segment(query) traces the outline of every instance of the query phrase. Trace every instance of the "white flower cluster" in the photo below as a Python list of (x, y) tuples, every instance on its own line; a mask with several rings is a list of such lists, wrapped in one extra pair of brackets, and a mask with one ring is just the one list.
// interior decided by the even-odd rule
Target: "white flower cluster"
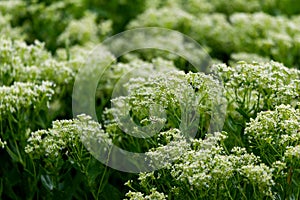
[(288, 14), (293, 14), (297, 9), (293, 10), (293, 6), (296, 6), (290, 1), (270, 0), (266, 1), (252, 0), (247, 1), (241, 0), (233, 0), (229, 3), (225, 0), (189, 0), (187, 4), (185, 1), (179, 0), (154, 0), (150, 2), (146, 2), (146, 8), (157, 8), (169, 6), (172, 7), (180, 7), (187, 11), (196, 15), (200, 15), (204, 13), (219, 12), (227, 14), (237, 13), (241, 12), (250, 13), (263, 11), (264, 12), (273, 14), (274, 12), (278, 12)]
[[(91, 73), (90, 72), (89, 70), (95, 70), (95, 67), (107, 67), (108, 62), (106, 61), (115, 61), (115, 59), (114, 55), (105, 48), (100, 48), (100, 46), (96, 46), (94, 42), (88, 42), (83, 45), (73, 45), (66, 49), (67, 48), (60, 48), (56, 50), (56, 57), (58, 61), (63, 63), (67, 63), (73, 71), (77, 72), (79, 69), (87, 64), (91, 64), (89, 69), (87, 73)], [(96, 51), (92, 50), (96, 49)]]
[[(218, 142), (224, 140), (224, 135), (209, 136), (206, 140), (195, 140), (196, 149), (189, 151), (181, 158), (182, 162), (173, 166), (171, 173), (175, 179), (180, 180), (183, 182), (187, 182), (194, 190), (198, 190), (202, 193), (205, 194), (208, 188), (213, 191), (221, 190), (227, 188), (226, 184), (233, 180), (235, 176), (239, 176), (244, 177), (249, 184), (258, 189), (260, 193), (268, 196), (272, 196), (271, 188), (274, 183), (272, 179), (272, 172), (270, 168), (263, 164), (259, 164), (259, 158), (252, 154), (248, 154), (244, 148), (236, 147), (233, 148), (231, 154), (226, 154), (223, 146), (219, 145)], [(264, 177), (260, 176), (263, 172)], [(239, 191), (243, 193), (247, 191)]]
[(44, 47), (44, 43), (36, 41), (31, 45), (27, 45), (24, 41), (18, 40), (14, 40), (8, 39), (4, 37), (0, 37), (0, 71), (1, 83), (7, 85), (11, 85), (14, 81), (23, 82), (31, 81), (34, 82), (40, 82), (44, 80), (52, 81), (58, 85), (68, 83), (73, 80), (74, 76), (74, 70), (71, 65), (66, 62), (58, 61), (53, 58), (50, 53), (46, 51)]
[(7, 142), (6, 141), (2, 141), (0, 137), (0, 146), (2, 149), (6, 147), (5, 146), (7, 145)]
[[(167, 30), (153, 29), (142, 29), (133, 32), (132, 34), (125, 35), (125, 37), (119, 38), (113, 41), (113, 45), (114, 51), (118, 51), (118, 49), (133, 49), (138, 46), (148, 47), (148, 49), (141, 49), (137, 51), (129, 53), (131, 54), (129, 55), (141, 58), (146, 60), (150, 60), (154, 58), (160, 57), (168, 60), (172, 60), (176, 62), (180, 62), (179, 68), (184, 66), (181, 65), (186, 61), (182, 58), (187, 58), (191, 61), (199, 63), (200, 61), (205, 60), (207, 55), (205, 51), (210, 51), (204, 44), (203, 49), (199, 49), (199, 47), (190, 42), (190, 40), (186, 38), (181, 34), (176, 32), (171, 32)], [(194, 18), (195, 17), (179, 9), (170, 10), (166, 8), (162, 10), (162, 15), (167, 16), (167, 17), (156, 16), (152, 17), (160, 21), (153, 21), (159, 23), (159, 27), (174, 29), (179, 29), (184, 21), (189, 20), (188, 18), (190, 17)], [(129, 28), (136, 28), (135, 26), (139, 27), (141, 26), (135, 25), (135, 21), (132, 21), (132, 24), (129, 24)], [(150, 22), (144, 26), (152, 26), (152, 22)], [(150, 9), (146, 12), (151, 12), (153, 9)], [(147, 18), (153, 16), (144, 16)], [(177, 20), (173, 21), (175, 17)], [(167, 49), (167, 51), (163, 51)], [(192, 71), (196, 69), (192, 69)]]
[(12, 38), (16, 38), (20, 39), (25, 37), (23, 36), (22, 36), (20, 28), (12, 27), (11, 24), (12, 16), (9, 14), (4, 14), (0, 12), (0, 35)]
[(299, 162), (300, 160), (300, 145), (296, 145), (298, 146), (289, 146), (285, 149), (287, 149), (284, 155), (286, 159), (298, 161), (298, 164), (300, 164)]
[[(65, 29), (63, 33), (62, 32), (58, 38), (58, 43), (62, 45), (68, 44), (66, 45), (80, 44), (82, 45), (88, 42), (99, 42), (99, 38), (100, 39), (98, 34), (101, 30), (100, 31), (100, 27), (96, 22), (96, 15), (92, 13), (88, 12), (86, 12), (84, 16), (78, 20), (72, 20)], [(111, 31), (111, 27), (107, 23), (108, 27), (102, 27), (107, 29), (109, 30), (103, 30), (105, 34)]]
[(232, 110), (243, 109), (243, 112), (250, 116), (262, 110), (274, 109), (275, 105), (286, 104), (295, 105), (300, 93), (300, 83), (299, 79), (300, 75), (300, 71), (296, 69), (290, 69), (277, 62), (272, 61), (267, 63), (254, 63), (250, 64), (243, 62), (241, 62), (236, 65), (231, 67), (224, 64), (215, 65), (214, 68), (215, 72), (220, 76), (224, 83), (229, 102), (234, 102), (230, 105)]
[(300, 139), (300, 110), (294, 108), (290, 105), (279, 105), (281, 106), (276, 106), (274, 110), (260, 112), (255, 119), (250, 120), (245, 129), (245, 134), (248, 138), (251, 150), (259, 155), (260, 155), (262, 161), (273, 168), (273, 173), (276, 184), (276, 190), (282, 192), (282, 180), (286, 184), (288, 184), (298, 188), (299, 181), (298, 177), (299, 175), (298, 171), (300, 167), (300, 145), (299, 147)]
[(296, 60), (296, 51), (298, 44), (297, 37), (299, 37), (300, 31), (297, 27), (299, 26), (299, 21), (294, 20), (294, 21), (288, 19), (284, 17), (274, 17), (264, 13), (257, 13), (251, 14), (241, 13), (237, 13), (230, 16), (230, 21), (234, 29), (232, 38), (236, 37), (233, 44), (236, 52), (240, 51), (253, 52), (257, 52), (264, 56), (268, 56), (278, 61), (283, 62), (289, 66), (292, 66), (293, 64), (297, 65)]
[(41, 106), (48, 106), (51, 99), (54, 94), (54, 89), (53, 91), (54, 84), (50, 82), (44, 81), (39, 85), (32, 83), (26, 83), (16, 82), (10, 86), (0, 86), (0, 121), (10, 115), (17, 112), (24, 113), (27, 109), (34, 108), (32, 109), (38, 108)]
[(266, 58), (254, 53), (238, 52), (240, 53), (235, 53), (231, 54), (231, 57), (230, 66), (238, 64), (238, 62), (243, 61), (247, 63), (251, 63), (255, 62), (262, 63), (270, 62), (270, 59)]
[[(284, 63), (288, 66), (298, 66), (297, 61), (297, 54), (299, 46), (300, 31), (299, 26), (300, 22), (299, 18), (290, 19), (286, 17), (276, 17), (263, 13), (235, 13), (227, 17), (226, 15), (218, 13), (194, 15), (188, 11), (184, 11), (177, 6), (167, 6), (159, 8), (150, 8), (140, 15), (129, 24), (128, 28), (133, 28), (149, 26), (156, 26), (178, 30), (190, 36), (198, 42), (211, 48), (213, 53), (225, 53), (229, 55), (236, 52), (240, 52), (255, 53), (267, 58), (271, 58)], [(222, 10), (225, 4), (222, 4)], [(248, 7), (248, 3), (244, 6)]]
[[(182, 154), (190, 148), (190, 144), (186, 141), (186, 139), (181, 131), (177, 129), (172, 129), (164, 132), (160, 132), (158, 138), (158, 147), (154, 148), (149, 151), (145, 153), (150, 162), (149, 162), (152, 167), (161, 166), (166, 166), (164, 167), (170, 166), (172, 162), (181, 158)], [(139, 177), (141, 184), (147, 185), (147, 183), (143, 182), (147, 180), (145, 179), (152, 173), (147, 173), (143, 174), (141, 173)]]
[[(140, 186), (148, 191), (153, 187), (159, 187), (160, 182), (164, 184), (164, 191), (169, 191), (168, 196), (179, 197), (189, 197), (193, 196), (199, 198), (214, 198), (227, 197), (229, 198), (233, 196), (240, 197), (244, 196), (260, 198), (269, 197), (274, 197), (274, 193), (272, 189), (274, 182), (272, 173), (273, 169), (260, 162), (259, 157), (248, 153), (245, 148), (235, 147), (228, 153), (223, 143), (226, 138), (226, 132), (208, 135), (205, 139), (193, 139), (191, 147), (184, 139), (180, 141), (174, 141), (174, 147), (185, 149), (177, 154), (179, 155), (174, 162), (158, 172), (143, 173), (139, 174)], [(161, 152), (159, 159), (166, 159), (162, 157), (168, 156), (169, 151), (166, 149)], [(252, 194), (247, 194), (247, 189), (253, 188), (256, 193)], [(149, 154), (152, 159), (157, 159), (157, 154)], [(140, 193), (134, 193), (137, 195), (144, 195)], [(177, 132), (172, 132), (174, 136)], [(164, 181), (169, 182), (166, 185)]]
[[(194, 21), (196, 18), (192, 15), (182, 10), (178, 7), (172, 7), (171, 10), (168, 6), (160, 9), (147, 9), (144, 14), (139, 15), (137, 19), (132, 21), (131, 22), (128, 27), (130, 30), (130, 28), (139, 27), (145, 27), (149, 26), (150, 27), (155, 26), (167, 28), (174, 29), (178, 28), (186, 22)], [(189, 24), (187, 25), (191, 25), (193, 24)]]
[(165, 1), (159, 0), (154, 0), (150, 2), (146, 2), (145, 1), (147, 10), (151, 9), (157, 9), (163, 7), (178, 7), (182, 8), (186, 11), (195, 14), (200, 14), (204, 13), (211, 12), (214, 10), (214, 6), (211, 3), (211, 1), (205, 0), (189, 0), (189, 2), (187, 3), (182, 2), (184, 1), (178, 0), (163, 0)]
[(81, 158), (77, 157), (82, 154), (79, 147), (82, 146), (82, 141), (89, 147), (88, 142), (96, 140), (96, 141), (103, 140), (107, 143), (110, 143), (108, 136), (102, 129), (100, 124), (92, 120), (91, 116), (83, 115), (79, 115), (77, 119), (69, 120), (62, 120), (54, 121), (51, 129), (45, 130), (41, 130), (31, 133), (27, 141), (28, 143), (25, 148), (25, 152), (32, 155), (36, 158), (54, 158), (64, 155), (62, 154), (68, 155), (69, 154), (79, 162)]
[(246, 179), (245, 181), (249, 182), (250, 184), (254, 185), (258, 188), (258, 192), (261, 193), (263, 193), (268, 196), (273, 197), (272, 186), (276, 185), (275, 184), (275, 183), (272, 176), (273, 169), (263, 163), (258, 165), (251, 164), (243, 166), (239, 169), (241, 175), (242, 175), (247, 178)]
[(112, 65), (109, 69), (104, 72), (102, 80), (98, 89), (103, 89), (108, 91), (112, 91), (115, 87), (118, 82), (118, 80), (125, 81), (124, 79), (129, 80), (130, 78), (143, 77), (147, 77), (152, 74), (156, 73), (165, 72), (169, 71), (176, 70), (176, 68), (172, 62), (170, 61), (165, 60), (161, 58), (154, 59), (150, 62), (146, 62), (136, 58), (127, 63), (123, 63), (119, 62), (115, 64)]
[(282, 158), (286, 153), (286, 156), (295, 156), (297, 159), (297, 149), (299, 149), (298, 145), (300, 141), (300, 110), (292, 108), (290, 105), (281, 105), (276, 107), (274, 111), (267, 111), (259, 113), (255, 119), (251, 119), (246, 128), (245, 129), (245, 133), (248, 137), (250, 143), (253, 148), (259, 149), (260, 153), (264, 159), (272, 161), (272, 157), (274, 157), (278, 160)]
[(161, 193), (157, 191), (156, 192), (156, 188), (152, 188), (149, 195), (145, 195), (140, 192), (136, 192), (130, 191), (126, 194), (126, 197), (129, 197), (125, 199), (127, 200), (165, 200), (169, 199), (167, 197), (169, 196), (162, 194), (164, 193)]
[[(222, 96), (223, 92), (217, 81), (211, 76), (200, 73), (190, 73), (186, 74), (181, 71), (169, 71), (171, 72), (157, 73), (146, 77), (132, 78), (125, 86), (128, 92), (128, 96), (122, 96), (112, 99), (112, 108), (106, 110), (105, 114), (106, 122), (106, 130), (114, 134), (118, 133), (116, 122), (123, 131), (131, 132), (139, 134), (143, 132), (148, 133), (155, 131), (159, 132), (163, 126), (165, 131), (174, 128), (179, 128), (180, 124), (184, 126), (187, 121), (194, 121), (196, 111), (200, 116), (201, 134), (208, 130), (210, 119), (217, 120), (222, 116), (224, 110), (222, 104), (224, 100)], [(215, 107), (217, 104), (220, 108), (219, 116), (213, 116), (216, 112)], [(196, 128), (195, 132), (197, 132), (197, 127), (193, 127)], [(131, 116), (128, 115), (131, 111)]]

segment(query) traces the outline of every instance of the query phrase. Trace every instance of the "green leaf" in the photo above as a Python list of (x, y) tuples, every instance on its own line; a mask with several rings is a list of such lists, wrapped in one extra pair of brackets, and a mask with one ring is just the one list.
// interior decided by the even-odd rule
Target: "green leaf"
[(101, 195), (101, 199), (105, 200), (118, 199), (122, 199), (121, 197), (122, 195), (118, 189), (112, 185), (110, 184), (106, 184), (105, 188), (104, 189), (102, 194)]

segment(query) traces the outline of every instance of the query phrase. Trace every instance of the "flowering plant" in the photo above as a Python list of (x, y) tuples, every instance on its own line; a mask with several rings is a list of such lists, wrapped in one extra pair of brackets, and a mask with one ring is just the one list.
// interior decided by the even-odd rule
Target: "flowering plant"
[[(300, 5), (291, 0), (233, 0), (229, 2), (224, 0), (155, 0), (151, 1), (133, 0), (112, 1), (96, 0), (66, 0), (60, 1), (38, 0), (32, 1), (17, 0), (13, 1), (0, 1), (0, 199), (163, 199), (300, 199), (300, 81), (299, 60), (300, 38)], [(76, 113), (78, 104), (94, 109), (92, 113), (84, 112)], [(136, 170), (125, 170), (128, 156)], [(98, 80), (94, 88), (86, 89), (92, 79)], [(126, 48), (132, 49), (125, 55), (118, 55)], [(125, 30), (129, 33), (139, 32), (120, 37)], [(94, 96), (89, 99), (88, 94), (91, 90)], [(142, 30), (154, 30), (149, 34)], [(115, 41), (109, 45), (111, 37)], [(200, 62), (201, 66), (194, 65)]]

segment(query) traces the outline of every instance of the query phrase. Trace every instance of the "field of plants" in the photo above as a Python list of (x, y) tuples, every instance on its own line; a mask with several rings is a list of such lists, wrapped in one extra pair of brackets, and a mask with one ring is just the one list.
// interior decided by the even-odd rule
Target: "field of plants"
[[(0, 199), (63, 199), (136, 200), (257, 199), (300, 200), (300, 3), (294, 0), (112, 0), (0, 0)], [(136, 30), (125, 35), (119, 34), (129, 30)], [(112, 41), (111, 45), (98, 45)], [(201, 63), (199, 68), (193, 63)]]

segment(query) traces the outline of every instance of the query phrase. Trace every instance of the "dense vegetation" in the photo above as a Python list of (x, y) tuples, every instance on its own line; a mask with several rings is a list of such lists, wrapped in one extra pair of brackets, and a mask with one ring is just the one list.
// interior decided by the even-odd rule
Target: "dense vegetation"
[[(155, 0), (151, 1), (133, 0), (112, 1), (96, 0), (68, 0), (60, 1), (38, 0), (0, 1), (0, 199), (195, 199), (300, 199), (300, 191), (300, 4), (295, 0), (248, 0)], [(86, 61), (92, 49), (107, 38), (122, 31), (142, 27), (160, 27), (176, 30), (196, 40), (212, 58), (210, 73), (198, 72), (184, 59), (167, 52), (149, 49), (131, 52), (118, 58), (109, 49), (103, 48), (100, 53), (105, 60), (116, 60), (103, 74), (95, 95), (97, 121), (84, 113), (77, 116), (72, 115), (72, 93), (76, 75)], [(155, 162), (161, 162), (173, 157), (174, 161), (155, 171), (136, 174), (118, 171), (98, 161), (83, 143), (90, 138), (99, 138), (105, 142), (133, 152), (146, 152), (147, 157)], [(184, 128), (185, 122), (182, 110), (190, 105), (196, 113), (188, 113), (199, 120), (195, 129), (195, 138), (189, 138)], [(121, 82), (128, 92), (118, 96), (113, 96), (114, 88), (125, 76), (127, 81)], [(169, 41), (168, 45), (181, 45), (181, 40), (160, 35), (160, 41)], [(138, 138), (126, 132), (138, 134), (145, 132), (154, 136), (145, 138)], [(211, 127), (212, 123), (222, 121), (222, 127)], [(134, 42), (143, 43), (145, 38), (139, 37)], [(105, 61), (99, 61), (98, 66), (104, 68)], [(200, 54), (189, 49), (197, 59)], [(124, 40), (119, 43), (120, 47), (129, 41)], [(123, 129), (130, 124), (130, 130)], [(151, 126), (157, 133), (153, 135)], [(130, 114), (131, 121), (126, 118)], [(136, 129), (135, 124), (142, 129)]]

